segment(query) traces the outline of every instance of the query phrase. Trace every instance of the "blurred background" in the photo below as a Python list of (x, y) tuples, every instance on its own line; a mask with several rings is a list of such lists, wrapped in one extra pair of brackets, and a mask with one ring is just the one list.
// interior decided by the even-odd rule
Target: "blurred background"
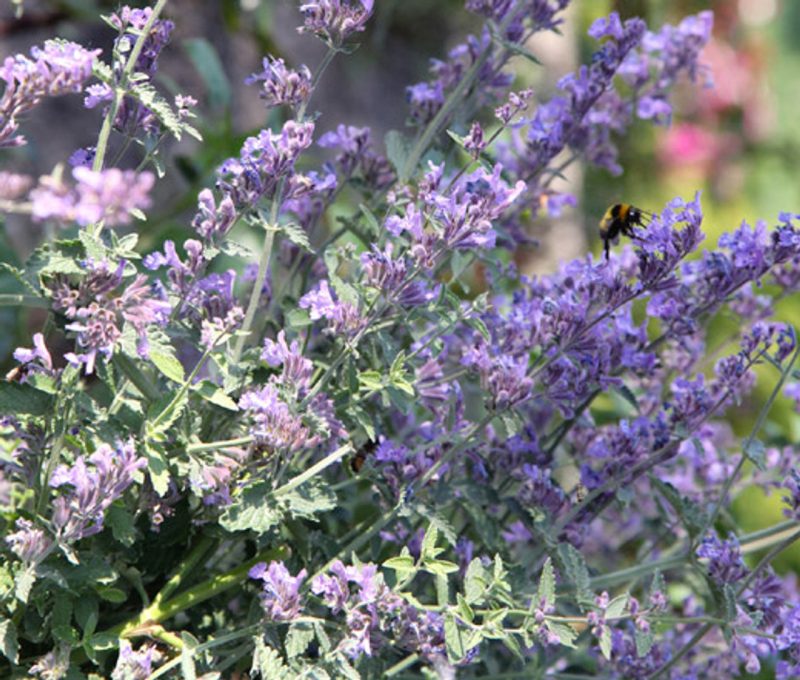
[[(552, 271), (559, 261), (591, 250), (598, 254), (597, 222), (609, 204), (622, 200), (655, 212), (676, 195), (689, 198), (702, 189), (708, 247), (713, 247), (720, 233), (762, 218), (772, 225), (779, 211), (800, 212), (800, 183), (795, 166), (800, 154), (800, 120), (796, 108), (800, 94), (800, 3), (795, 0), (573, 0), (562, 36), (539, 36), (529, 48), (544, 62), (540, 68), (520, 59), (517, 88), (532, 86), (541, 100), (554, 91), (556, 80), (590, 58), (595, 43), (585, 35), (592, 21), (614, 9), (624, 17), (642, 16), (653, 29), (708, 8), (715, 12), (714, 37), (702, 57), (714, 81), (713, 89), (687, 83), (674, 92), (675, 116), (669, 129), (638, 122), (619, 143), (624, 174), (616, 177), (574, 163), (562, 188), (578, 196), (578, 205), (557, 221), (538, 219), (532, 226), (542, 245), (522, 264), (527, 271)], [(213, 171), (225, 158), (236, 154), (244, 137), (263, 127), (280, 123), (276, 113), (266, 114), (255, 89), (242, 85), (246, 76), (260, 70), (261, 57), (268, 53), (285, 58), (290, 65), (319, 63), (324, 49), (320, 42), (295, 30), (301, 19), (292, 0), (169, 0), (165, 16), (176, 23), (172, 41), (161, 58), (157, 80), (163, 92), (192, 94), (199, 100), (197, 125), (204, 138), (202, 145), (189, 139), (171, 145), (165, 181), (160, 182), (139, 249), (146, 253), (168, 239), (185, 240), (198, 189), (213, 183)], [(378, 145), (389, 129), (403, 130), (406, 122), (405, 86), (426, 79), (429, 58), (439, 57), (480, 25), (479, 18), (463, 10), (463, 0), (376, 0), (376, 14), (352, 56), (338, 58), (326, 75), (311, 105), (320, 113), (316, 128), (320, 135), (341, 123), (371, 127)], [(24, 1), (18, 18), (19, 1), (7, 0), (0, 10), (0, 55), (6, 58), (56, 35), (102, 49), (107, 59), (114, 34), (98, 17), (116, 10), (119, 3), (100, 0)], [(30, 145), (2, 153), (0, 168), (40, 176), (65, 161), (75, 149), (95, 144), (101, 113), (84, 109), (79, 95), (50, 101), (32, 112), (22, 126)], [(30, 337), (43, 323), (42, 311), (0, 308), (0, 368), (9, 369), (13, 347), (30, 345)], [(24, 218), (9, 217), (0, 235), (0, 260), (22, 262), (45, 235)], [(781, 520), (779, 491), (764, 500), (757, 490), (744, 491), (734, 507), (744, 530), (751, 530)], [(800, 441), (800, 420), (787, 399), (778, 402), (765, 432), (776, 441)], [(751, 402), (742, 405), (732, 423), (737, 434), (745, 437), (775, 378), (766, 374)], [(782, 556), (778, 566), (800, 568), (800, 546)], [(711, 328), (710, 347), (730, 329), (722, 319)], [(786, 301), (782, 311), (787, 321), (798, 319), (798, 302)], [(0, 272), (0, 293), (17, 290), (9, 276)]]

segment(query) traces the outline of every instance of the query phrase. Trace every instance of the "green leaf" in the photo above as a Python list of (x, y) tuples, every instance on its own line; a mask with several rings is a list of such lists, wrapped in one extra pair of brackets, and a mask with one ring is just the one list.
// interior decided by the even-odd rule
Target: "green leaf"
[(555, 602), (555, 574), (550, 557), (548, 557), (543, 567), (539, 583), (538, 589), (536, 607), (543, 601), (548, 605), (553, 605)]
[(611, 637), (611, 628), (607, 626), (604, 626), (599, 640), (599, 644), (601, 652), (606, 660), (610, 660), (611, 656), (611, 646), (612, 642)]
[(202, 38), (184, 40), (183, 45), (198, 74), (201, 78), (208, 94), (209, 105), (214, 109), (228, 109), (231, 101), (231, 90), (229, 82), (215, 47), (208, 41)]
[(128, 596), (126, 592), (120, 589), (108, 586), (99, 585), (95, 589), (101, 599), (112, 603), (119, 604), (125, 602)]
[(679, 491), (672, 485), (651, 474), (649, 479), (666, 501), (671, 505), (679, 519), (691, 537), (695, 537), (706, 525), (706, 513), (699, 505), (690, 499), (681, 495)]
[(466, 655), (465, 641), (461, 631), (458, 626), (455, 617), (448, 613), (445, 618), (444, 629), (446, 647), (448, 658), (452, 663), (457, 663), (463, 659)]
[(457, 593), (456, 596), (457, 604), (456, 611), (461, 619), (469, 623), (473, 622), (474, 618), (474, 612), (467, 600), (461, 593)]
[(282, 658), (276, 650), (266, 644), (261, 636), (257, 636), (253, 638), (254, 642), (254, 647), (251, 671), (251, 675), (258, 674), (264, 680), (291, 680), (294, 676), (285, 665)]
[(429, 525), (422, 541), (421, 548), (421, 559), (423, 562), (430, 559), (435, 559), (443, 550), (435, 547), (438, 539), (438, 531), (437, 527), (433, 525)]
[(410, 152), (409, 142), (401, 132), (395, 130), (391, 130), (385, 134), (384, 140), (388, 159), (392, 164), (399, 175), (403, 171)]
[(175, 139), (179, 140), (184, 132), (190, 132), (191, 127), (180, 120), (170, 104), (165, 100), (152, 84), (145, 81), (138, 83), (128, 90), (128, 94), (152, 111), (166, 131), (170, 132)]
[(400, 572), (415, 572), (416, 570), (415, 562), (412, 556), (408, 555), (400, 555), (388, 559), (382, 563), (382, 566)]
[(265, 533), (281, 522), (284, 514), (271, 497), (269, 485), (265, 482), (256, 482), (244, 490), (225, 510), (219, 520), (220, 525), (229, 532), (250, 530), (259, 533)]
[(645, 632), (636, 628), (634, 630), (634, 639), (638, 658), (641, 658), (647, 656), (652, 648), (655, 640), (653, 633), (649, 630)]
[(15, 574), (14, 583), (16, 599), (23, 603), (27, 603), (32, 588), (36, 580), (37, 575), (35, 567), (31, 566), (27, 566)]
[(179, 384), (183, 384), (185, 381), (184, 369), (174, 352), (168, 353), (151, 349), (149, 354), (150, 359), (159, 371), (166, 377)]
[(358, 378), (361, 391), (381, 391), (384, 387), (384, 379), (383, 374), (375, 370), (367, 370), (359, 373)]
[(568, 543), (561, 543), (558, 547), (557, 557), (561, 566), (562, 574), (565, 578), (576, 590), (576, 598), (579, 603), (588, 604), (594, 604), (594, 597), (590, 587), (590, 579), (589, 572), (582, 554), (573, 546)]
[(314, 249), (312, 248), (307, 234), (303, 228), (296, 224), (292, 223), (289, 223), (280, 225), (279, 229), (287, 238), (293, 244), (310, 253), (314, 253)]
[(318, 521), (316, 515), (332, 510), (338, 506), (337, 496), (328, 483), (316, 476), (295, 489), (281, 496), (281, 501), (285, 503), (288, 512), (291, 516), (314, 521)]
[(766, 449), (763, 443), (758, 439), (754, 438), (743, 441), (743, 452), (746, 458), (756, 466), (760, 471), (764, 471), (766, 468)]
[(183, 647), (181, 651), (181, 659), (180, 663), (181, 669), (181, 675), (184, 680), (196, 680), (196, 670), (194, 658), (195, 650), (199, 644), (196, 638), (186, 631), (181, 631), (181, 639), (183, 643)]
[(136, 535), (133, 516), (122, 504), (116, 503), (110, 506), (106, 512), (105, 517), (105, 524), (111, 528), (112, 534), (117, 541), (128, 547), (134, 546)]
[(151, 443), (147, 443), (144, 449), (144, 456), (147, 461), (147, 467), (150, 479), (154, 489), (159, 496), (163, 496), (168, 492), (170, 477), (169, 468), (165, 454), (161, 448)]
[(289, 659), (299, 656), (305, 653), (308, 647), (315, 637), (315, 632), (313, 626), (308, 623), (302, 622), (291, 624), (287, 633), (285, 641), (285, 646), (286, 654)]
[(232, 411), (238, 411), (239, 408), (235, 401), (223, 391), (220, 387), (208, 380), (204, 380), (195, 384), (192, 389), (196, 393), (200, 395), (203, 399), (220, 407)]
[(16, 414), (43, 415), (53, 413), (54, 399), (52, 395), (36, 389), (30, 385), (14, 383), (0, 380), (0, 412), (7, 415)]
[(363, 215), (366, 221), (366, 223), (369, 227), (370, 235), (376, 238), (376, 239), (382, 234), (383, 230), (378, 220), (372, 211), (363, 203), (359, 203), (359, 209)]
[(482, 601), (488, 585), (488, 575), (484, 566), (480, 558), (474, 558), (470, 563), (467, 568), (465, 576), (465, 597), (468, 603), (473, 604), (477, 604)]
[(297, 329), (306, 327), (312, 324), (312, 322), (308, 310), (296, 308), (290, 310), (286, 315), (286, 327), (292, 329)]
[(615, 619), (621, 617), (627, 606), (629, 600), (629, 596), (627, 593), (616, 597), (610, 601), (606, 609), (605, 615), (607, 619)]
[(549, 631), (556, 635), (562, 645), (572, 648), (577, 648), (574, 642), (578, 635), (577, 631), (568, 624), (547, 620), (546, 619), (545, 625)]
[(621, 396), (636, 412), (640, 411), (639, 403), (635, 395), (628, 386), (622, 383), (613, 387), (613, 390)]
[(19, 647), (16, 627), (12, 621), (4, 618), (0, 618), (0, 652), (10, 661), (16, 665), (18, 662), (18, 655)]
[(457, 572), (459, 568), (457, 564), (446, 560), (440, 560), (436, 559), (434, 560), (429, 560), (424, 562), (423, 569), (428, 572), (433, 574), (445, 576), (451, 573)]

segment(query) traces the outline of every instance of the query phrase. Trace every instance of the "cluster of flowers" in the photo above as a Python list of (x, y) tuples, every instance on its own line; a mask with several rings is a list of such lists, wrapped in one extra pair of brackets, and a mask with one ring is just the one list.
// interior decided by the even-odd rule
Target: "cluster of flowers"
[[(754, 397), (758, 365), (774, 368), (787, 397), (798, 399), (796, 332), (775, 319), (774, 301), (800, 290), (800, 215), (781, 214), (775, 229), (744, 224), (704, 253), (700, 196), (671, 202), (611, 260), (583, 256), (538, 279), (522, 276), (507, 261), (526, 235), (531, 206), (553, 215), (577, 200), (552, 190), (552, 179), (576, 158), (619, 173), (616, 140), (637, 118), (664, 125), (672, 115), (668, 91), (683, 75), (696, 79), (713, 21), (708, 11), (652, 33), (641, 19), (602, 18), (588, 32), (599, 44), (590, 64), (559, 81), (557, 94), (528, 113), (532, 91), (512, 92), (509, 63), (538, 32), (558, 29), (569, 0), (467, 0), (466, 7), (484, 20), (483, 30), (431, 64), (432, 80), (408, 87), (409, 121), (420, 128), (414, 141), (395, 136), (390, 160), (377, 151), (369, 129), (343, 125), (319, 135), (309, 107), (316, 80), (309, 68), (268, 56), (250, 79), (268, 107), (287, 110), (282, 126), (253, 134), (215, 172), (215, 186), (199, 192), (191, 238), (144, 255), (140, 274), (133, 235), (121, 238), (107, 228), (145, 216), (156, 175), (105, 166), (112, 133), (143, 142), (145, 167), (165, 130), (176, 130), (189, 118), (192, 98), (178, 97), (172, 111), (151, 81), (174, 26), (154, 9), (123, 8), (108, 19), (118, 32), (111, 67), (98, 62), (99, 53), (60, 41), (3, 62), (0, 146), (20, 145), (19, 120), (45, 97), (81, 91), (104, 118), (97, 146), (72, 155), (72, 187), (59, 168), (36, 183), (7, 171), (0, 176), (2, 206), (77, 230), (78, 237), (45, 244), (19, 275), (72, 345), (54, 358), (42, 333), (14, 353), (19, 370), (0, 392), (10, 411), (0, 422), (6, 455), (0, 462), (0, 498), (6, 530), (0, 587), (1, 652), (12, 665), (37, 655), (23, 671), (52, 679), (100, 665), (114, 678), (147, 677), (159, 664), (214, 670), (219, 661), (191, 638), (225, 629), (208, 650), (231, 640), (230, 657), (236, 663), (258, 598), (259, 633), (251, 640), (252, 673), (267, 677), (385, 672), (419, 665), (451, 677), (457, 666), (565, 668), (565, 655), (576, 668), (618, 678), (732, 677), (773, 663), (779, 679), (800, 675), (800, 609), (792, 578), (776, 576), (768, 562), (797, 535), (800, 483), (795, 446), (765, 448), (760, 428), (780, 388), (767, 400), (745, 445), (737, 444), (726, 418)], [(775, 554), (749, 568), (742, 557), (764, 543), (716, 533), (737, 528), (722, 510), (745, 485), (784, 489), (787, 521), (766, 536)], [(329, 49), (324, 65), (368, 25), (372, 0), (318, 0), (301, 3), (302, 32), (318, 36)], [(255, 227), (265, 240), (258, 261), (222, 271), (217, 255), (240, 257), (244, 249), (229, 238), (236, 225)], [(463, 163), (421, 161), (448, 125), (475, 120), (460, 138)], [(348, 187), (359, 210), (334, 235), (326, 232), (328, 213)], [(736, 320), (737, 335), (718, 348), (709, 348), (708, 321), (725, 315)], [(461, 298), (462, 274), (477, 262), (492, 294)], [(317, 167), (306, 162), (316, 142), (332, 159)], [(161, 626), (184, 611), (182, 637)], [(601, 591), (623, 581), (639, 596)], [(693, 594), (682, 601), (668, 589), (674, 580)], [(364, 248), (338, 245), (348, 231)], [(642, 592), (641, 577), (654, 577), (650, 593)], [(160, 644), (130, 642), (147, 634)]]

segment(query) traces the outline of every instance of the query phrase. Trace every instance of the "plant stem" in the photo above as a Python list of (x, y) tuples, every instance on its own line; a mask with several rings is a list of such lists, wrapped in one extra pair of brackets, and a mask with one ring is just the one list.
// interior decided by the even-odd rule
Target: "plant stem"
[(102, 170), (111, 131), (120, 106), (125, 95), (127, 86), (145, 42), (156, 20), (165, 7), (167, 0), (158, 0), (126, 60), (119, 82), (115, 88), (113, 101), (103, 121), (96, 146), (96, 150), (92, 168), (96, 172)]

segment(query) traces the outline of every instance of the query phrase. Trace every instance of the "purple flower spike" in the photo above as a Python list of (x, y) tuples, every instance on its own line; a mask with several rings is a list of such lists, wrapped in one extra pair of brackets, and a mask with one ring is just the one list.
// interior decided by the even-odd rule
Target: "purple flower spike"
[(354, 33), (363, 31), (367, 21), (372, 13), (374, 0), (317, 0), (310, 2), (306, 2), (300, 6), (300, 10), (304, 17), (304, 25), (297, 31), (314, 33), (330, 44), (336, 46), (340, 45), (350, 36)]
[(282, 562), (272, 561), (268, 566), (264, 563), (258, 563), (247, 572), (251, 579), (263, 581), (263, 591), (261, 595), (261, 602), (268, 620), (277, 621), (291, 621), (299, 616), (301, 606), (299, 590), (307, 574), (306, 570), (302, 569), (296, 576), (292, 576), (288, 570)]

